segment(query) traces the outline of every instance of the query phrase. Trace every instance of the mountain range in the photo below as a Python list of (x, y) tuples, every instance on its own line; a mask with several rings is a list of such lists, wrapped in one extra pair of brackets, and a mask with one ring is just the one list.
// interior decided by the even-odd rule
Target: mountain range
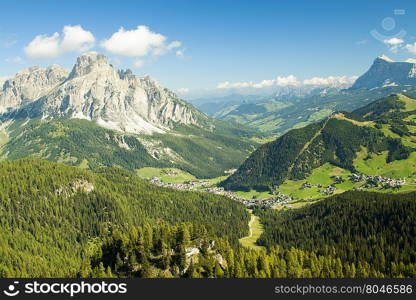
[(416, 85), (416, 63), (410, 60), (402, 62), (395, 61), (385, 55), (381, 55), (375, 59), (372, 65), (368, 71), (357, 79), (351, 88), (352, 89), (358, 89), (363, 88), (367, 89), (378, 88), (388, 86), (397, 86)]
[(194, 102), (201, 110), (217, 118), (233, 123), (245, 125), (269, 134), (279, 135), (291, 129), (302, 127), (322, 119), (339, 110), (351, 111), (393, 93), (403, 93), (416, 96), (415, 81), (415, 64), (411, 60), (403, 62), (397, 62), (383, 55), (376, 58), (366, 73), (359, 77), (351, 87), (341, 86), (329, 88), (315, 89), (306, 93), (296, 93), (296, 87), (292, 88), (293, 93), (265, 96), (261, 98), (245, 96), (244, 98), (234, 95), (233, 99), (244, 99), (239, 101), (229, 101), (225, 100), (219, 104), (217, 100), (212, 104), (207, 98), (204, 103), (200, 100)]
[(62, 117), (84, 119), (93, 121), (102, 127), (128, 133), (163, 133), (170, 130), (176, 124), (203, 126), (208, 119), (204, 115), (170, 91), (160, 86), (155, 80), (148, 76), (142, 77), (134, 76), (130, 70), (118, 71), (111, 66), (105, 56), (94, 52), (89, 52), (77, 58), (77, 62), (70, 72), (55, 65), (45, 68), (34, 67), (22, 71), (5, 81), (0, 96), (0, 112), (7, 113), (5, 117), (17, 118), (15, 116), (33, 118), (40, 117), (44, 119)]
[(108, 62), (106, 57), (95, 52), (90, 52), (80, 56), (70, 72), (56, 65), (45, 68), (33, 67), (21, 71), (5, 80), (0, 91), (1, 132), (0, 137), (1, 151), (3, 158), (14, 159), (29, 157), (39, 158), (92, 168), (103, 166), (120, 166), (131, 170), (145, 166), (168, 167), (179, 167), (201, 177), (220, 176), (225, 170), (237, 167), (258, 144), (250, 139), (258, 135), (255, 131), (235, 126), (210, 118), (185, 101), (180, 99), (175, 93), (163, 87), (149, 76), (137, 77), (129, 70), (115, 70)]

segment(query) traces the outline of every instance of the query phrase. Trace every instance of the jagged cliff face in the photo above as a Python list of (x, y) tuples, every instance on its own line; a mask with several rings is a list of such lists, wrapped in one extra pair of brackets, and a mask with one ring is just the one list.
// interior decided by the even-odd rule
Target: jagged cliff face
[(68, 75), (68, 71), (56, 65), (53, 65), (46, 68), (34, 67), (22, 70), (12, 77), (3, 80), (3, 83), (0, 79), (0, 114), (14, 109), (19, 108), (27, 103), (37, 99), (48, 92), (56, 86), (64, 81)]
[(397, 62), (385, 56), (380, 56), (376, 58), (373, 64), (367, 72), (357, 79), (351, 89), (365, 88), (369, 89), (373, 88), (396, 85), (416, 85), (416, 63), (408, 61), (404, 62)]
[[(17, 113), (24, 116), (34, 117), (41, 116), (45, 118), (62, 117), (79, 118), (94, 121), (102, 127), (129, 133), (150, 133), (157, 132), (162, 133), (168, 131), (174, 124), (199, 125), (207, 117), (186, 102), (180, 99), (172, 92), (162, 87), (154, 80), (147, 76), (142, 78), (135, 76), (129, 71), (116, 71), (108, 62), (106, 57), (93, 51), (78, 57), (75, 65), (70, 73), (66, 72), (64, 78), (60, 77), (54, 81), (50, 80), (50, 85), (44, 83), (45, 88), (36, 88), (32, 87), (38, 82), (44, 82), (44, 75), (37, 79), (37, 74), (29, 73), (17, 86), (27, 86), (25, 93), (26, 99), (37, 99), (24, 104), (22, 100), (11, 97), (11, 93), (5, 94), (0, 94), (0, 99), (5, 99), (0, 104), (4, 112), (11, 107), (17, 109)], [(10, 78), (4, 85), (11, 81)]]

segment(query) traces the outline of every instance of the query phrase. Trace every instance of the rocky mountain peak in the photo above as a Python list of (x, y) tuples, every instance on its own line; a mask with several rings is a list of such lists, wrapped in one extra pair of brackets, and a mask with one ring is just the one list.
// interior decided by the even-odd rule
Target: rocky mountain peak
[(54, 64), (51, 65), (46, 67), (34, 66), (29, 67), (21, 70), (17, 72), (14, 76), (10, 76), (6, 79), (13, 79), (32, 76), (33, 77), (41, 76), (45, 74), (53, 75), (52, 74), (53, 72), (56, 76), (63, 77), (67, 77), (69, 72), (65, 69), (58, 65)]
[(163, 133), (173, 128), (175, 124), (200, 125), (201, 120), (206, 120), (206, 116), (184, 101), (178, 98), (175, 93), (161, 86), (150, 76), (136, 77), (131, 70), (117, 71), (109, 64), (105, 56), (96, 52), (88, 52), (79, 57), (70, 73), (55, 64), (47, 68), (33, 67), (22, 71), (3, 83), (3, 88), (0, 92), (0, 114), (8, 112), (10, 117), (20, 113), (25, 116), (31, 117), (54, 118), (76, 118), (90, 120), (105, 128), (130, 133)]
[(109, 65), (107, 57), (103, 55), (96, 52), (88, 52), (78, 57), (76, 63), (73, 68), (68, 78), (68, 79), (72, 79), (72, 78), (84, 76), (93, 72), (105, 72), (109, 70), (113, 70), (111, 66)]
[(64, 81), (67, 77), (69, 72), (65, 69), (57, 65), (52, 65), (45, 68), (37, 66), (26, 68), (20, 71), (13, 76), (6, 78), (3, 83), (0, 80), (0, 113), (2, 113), (18, 108), (25, 103), (35, 100), (44, 95), (53, 88)]
[(154, 78), (149, 75), (144, 75), (146, 76), (140, 77), (138, 78), (142, 85), (147, 88), (163, 88)]
[(387, 62), (391, 63), (392, 62), (396, 62), (396, 61), (383, 54), (383, 55), (378, 56), (375, 60), (375, 62)]
[(128, 69), (124, 70), (120, 70), (119, 69), (118, 74), (120, 78), (120, 79), (124, 80), (125, 79), (133, 79), (135, 76), (132, 71), (131, 69)]
[(396, 61), (384, 55), (381, 55), (375, 59), (372, 65), (366, 73), (359, 77), (351, 88), (352, 89), (364, 88), (369, 89), (389, 86), (416, 85), (416, 64), (409, 61)]

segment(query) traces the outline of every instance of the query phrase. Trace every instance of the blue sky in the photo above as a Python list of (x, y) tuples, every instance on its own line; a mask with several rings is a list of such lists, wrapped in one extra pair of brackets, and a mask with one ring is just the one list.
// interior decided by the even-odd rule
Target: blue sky
[[(63, 2), (53, 1), (35, 1), (3, 2), (0, 14), (0, 76), (10, 75), (27, 66), (57, 63), (67, 68), (71, 68), (77, 56), (84, 50), (89, 49), (106, 54), (118, 68), (130, 68), (138, 75), (149, 74), (171, 89), (214, 89), (222, 82), (257, 82), (293, 75), (300, 80), (316, 77), (360, 75), (368, 68), (374, 58), (383, 53), (399, 61), (416, 55), (416, 1), (261, 1), (121, 1), (72, 1)], [(64, 26), (80, 26), (87, 44), (62, 43)], [(141, 38), (141, 34), (135, 35), (138, 26), (147, 26), (143, 34), (149, 38), (143, 49), (140, 40), (134, 42), (128, 49), (131, 38)], [(56, 32), (60, 34), (53, 39), (55, 48), (51, 53), (45, 52), (42, 43)], [(132, 35), (120, 35), (120, 41), (113, 36), (121, 27)], [(24, 49), (39, 35), (43, 35), (38, 44), (33, 44), (29, 51)], [(385, 36), (385, 40), (377, 40), (371, 33), (372, 29)], [(153, 41), (162, 36), (163, 41)], [(103, 48), (103, 40), (109, 41)], [(390, 44), (384, 41), (394, 39)]]

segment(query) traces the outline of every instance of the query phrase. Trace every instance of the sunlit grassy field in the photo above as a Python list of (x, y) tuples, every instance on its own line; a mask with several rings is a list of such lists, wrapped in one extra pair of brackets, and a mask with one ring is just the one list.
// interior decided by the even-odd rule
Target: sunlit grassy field
[[(191, 174), (185, 171), (175, 168), (160, 168), (147, 167), (136, 170), (136, 173), (141, 177), (145, 179), (149, 179), (155, 176), (159, 177), (162, 182), (179, 184), (194, 180), (197, 180), (197, 178)], [(205, 179), (199, 179), (209, 181), (209, 186), (215, 185), (227, 178), (227, 176), (220, 176), (215, 178)]]
[(387, 151), (383, 152), (380, 154), (368, 154), (367, 150), (363, 148), (358, 154), (356, 159), (354, 161), (354, 165), (359, 172), (370, 175), (378, 175), (396, 178), (412, 177), (416, 175), (416, 152), (411, 153), (409, 158), (405, 160), (397, 160), (390, 163), (386, 162), (387, 155)]
[(239, 240), (242, 246), (245, 247), (251, 248), (257, 250), (262, 250), (265, 248), (264, 247), (256, 245), (256, 242), (258, 238), (259, 238), (263, 231), (263, 226), (260, 222), (260, 220), (258, 216), (252, 215), (251, 218), (249, 225), (250, 229), (250, 234), (246, 237), (242, 238)]

